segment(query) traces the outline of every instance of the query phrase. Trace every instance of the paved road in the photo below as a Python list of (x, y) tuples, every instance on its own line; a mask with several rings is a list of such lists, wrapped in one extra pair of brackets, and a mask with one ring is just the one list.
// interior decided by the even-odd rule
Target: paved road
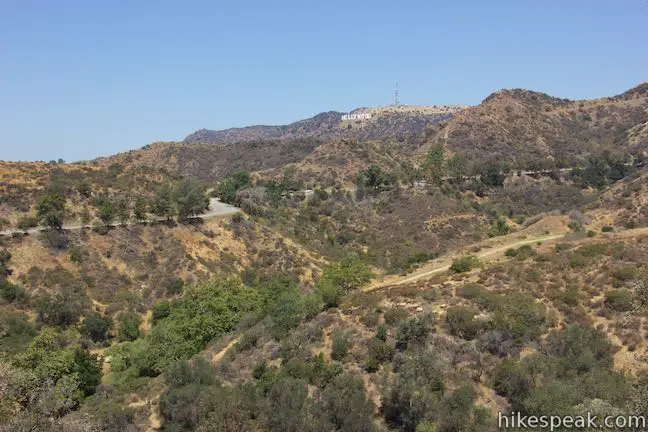
[[(240, 211), (238, 208), (220, 201), (216, 198), (211, 198), (210, 201), (207, 212), (188, 218), (191, 219), (206, 219), (233, 214)], [(46, 229), (42, 227), (36, 227), (24, 231), (22, 230), (10, 230), (0, 231), (0, 235), (8, 236), (14, 233), (22, 233), (33, 234)], [(84, 228), (91, 228), (91, 225), (83, 225), (79, 223), (71, 223), (62, 225), (64, 230), (78, 230)], [(167, 219), (163, 217), (154, 217), (148, 220), (157, 221), (164, 221)], [(115, 227), (123, 225), (120, 223), (113, 223), (109, 225)]]

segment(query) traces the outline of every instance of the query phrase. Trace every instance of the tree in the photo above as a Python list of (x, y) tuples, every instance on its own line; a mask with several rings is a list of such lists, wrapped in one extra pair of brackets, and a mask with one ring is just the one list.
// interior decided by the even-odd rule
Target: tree
[(176, 186), (174, 192), (174, 196), (179, 218), (182, 219), (201, 213), (208, 207), (209, 201), (205, 193), (205, 188), (195, 180), (190, 178), (187, 178), (180, 181)]
[(91, 219), (91, 217), (88, 206), (84, 204), (80, 214), (80, 222), (84, 227), (90, 223)]
[(491, 161), (485, 164), (480, 171), (480, 179), (483, 184), (487, 186), (495, 187), (499, 187), (503, 186), (505, 178), (505, 166), (499, 163)]
[(55, 229), (59, 230), (62, 229), (63, 221), (65, 214), (65, 208), (66, 202), (65, 198), (60, 195), (47, 195), (39, 198), (36, 203), (37, 216), (41, 224), (46, 226), (51, 229)]
[(367, 187), (375, 191), (377, 191), (389, 188), (395, 181), (394, 175), (384, 172), (378, 165), (374, 164), (365, 171), (360, 172), (357, 177), (357, 185), (360, 187)]
[(126, 226), (130, 218), (130, 202), (129, 198), (125, 196), (120, 196), (122, 197), (117, 198), (115, 202), (115, 214), (120, 224)]
[(119, 324), (118, 327), (118, 332), (117, 336), (119, 341), (132, 341), (138, 338), (140, 335), (139, 327), (141, 322), (141, 318), (138, 314), (131, 312), (125, 312), (127, 313), (122, 313), (118, 316), (117, 320)]
[(468, 160), (465, 155), (461, 154), (455, 154), (447, 160), (447, 167), (449, 175), (455, 180), (460, 181), (467, 175), (468, 171)]
[(137, 196), (134, 203), (133, 212), (133, 217), (135, 221), (141, 221), (146, 220), (147, 216), (147, 203), (145, 198), (141, 196)]
[(99, 195), (93, 200), (93, 204), (97, 210), (97, 215), (104, 225), (108, 225), (113, 222), (117, 212), (117, 209), (115, 203), (111, 198), (104, 195)]
[(444, 153), (444, 149), (442, 144), (436, 144), (428, 153), (423, 168), (424, 173), (427, 180), (434, 184), (439, 185), (441, 184), (445, 171), (446, 163)]
[(173, 202), (173, 189), (170, 183), (167, 182), (156, 189), (151, 208), (152, 213), (161, 217), (166, 217), (168, 221), (176, 214)]
[(80, 329), (82, 334), (83, 334), (95, 342), (101, 342), (107, 339), (108, 331), (112, 328), (112, 319), (109, 317), (104, 317), (98, 313), (93, 313), (84, 319)]

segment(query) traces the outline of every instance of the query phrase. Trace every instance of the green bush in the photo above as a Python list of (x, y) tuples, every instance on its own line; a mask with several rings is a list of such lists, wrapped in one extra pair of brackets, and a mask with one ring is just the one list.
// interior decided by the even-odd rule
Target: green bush
[(84, 319), (80, 328), (81, 333), (95, 342), (100, 342), (106, 340), (108, 336), (108, 333), (112, 327), (113, 323), (111, 317), (105, 317), (98, 313), (93, 313)]
[(624, 289), (619, 289), (617, 290), (612, 290), (606, 293), (605, 304), (610, 309), (620, 312), (624, 312), (632, 310), (634, 305), (634, 298), (633, 294), (630, 290)]
[(482, 328), (482, 323), (474, 318), (479, 312), (472, 308), (460, 306), (449, 308), (447, 311), (446, 320), (449, 330), (452, 335), (460, 337), (467, 340), (472, 340), (478, 335)]
[(17, 228), (21, 230), (25, 231), (31, 228), (34, 228), (38, 226), (39, 220), (37, 217), (33, 217), (27, 216), (18, 220), (17, 224)]
[(607, 225), (602, 227), (601, 231), (605, 233), (609, 232), (613, 232), (614, 230), (615, 229), (611, 226), (610, 226)]
[(404, 321), (398, 326), (396, 336), (396, 348), (401, 351), (403, 351), (413, 345), (420, 345), (427, 340), (429, 334), (434, 331), (434, 324), (435, 320), (433, 314), (429, 313), (418, 316), (412, 317)]
[(479, 258), (474, 256), (465, 256), (467, 257), (462, 257), (454, 261), (450, 267), (450, 270), (456, 273), (460, 273), (467, 272), (479, 266), (480, 264)]
[(386, 324), (392, 326), (396, 325), (408, 317), (410, 313), (406, 309), (398, 307), (388, 308), (384, 313), (384, 320)]
[(350, 336), (345, 332), (336, 332), (333, 336), (331, 354), (331, 359), (338, 361), (342, 360), (347, 354), (351, 346)]
[(140, 335), (139, 327), (141, 323), (141, 317), (137, 313), (133, 312), (126, 312), (120, 314), (117, 319), (118, 324), (117, 333), (117, 337), (119, 341), (132, 341), (138, 338)]

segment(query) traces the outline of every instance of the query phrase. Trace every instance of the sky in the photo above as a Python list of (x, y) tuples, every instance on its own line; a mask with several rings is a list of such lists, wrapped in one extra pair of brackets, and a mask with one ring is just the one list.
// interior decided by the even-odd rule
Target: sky
[(186, 1), (144, 0), (132, 1), (0, 0), (0, 160), (83, 160), (133, 149), (158, 141), (178, 141), (199, 128), (220, 129), (257, 124), (285, 124), (329, 110), (346, 112), (358, 107), (389, 105), (397, 82), (402, 104), (476, 104), (500, 88), (526, 88), (576, 100), (616, 95), (648, 79), (648, 0), (438, 1), (329, 0), (325, 1)]

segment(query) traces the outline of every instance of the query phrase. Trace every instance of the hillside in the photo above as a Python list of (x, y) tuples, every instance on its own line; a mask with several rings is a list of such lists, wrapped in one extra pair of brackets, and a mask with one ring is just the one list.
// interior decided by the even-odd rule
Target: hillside
[[(646, 412), (648, 390), (648, 320), (648, 214), (648, 174), (639, 156), (645, 145), (646, 85), (618, 96), (594, 101), (573, 102), (523, 90), (505, 90), (489, 96), (480, 106), (439, 113), (435, 107), (387, 107), (371, 111), (371, 118), (350, 121), (351, 129), (377, 139), (350, 139), (326, 134), (325, 118), (317, 127), (308, 121), (274, 137), (219, 144), (209, 142), (157, 143), (132, 151), (78, 164), (0, 162), (2, 225), (15, 229), (0, 232), (0, 431), (223, 431), (495, 432), (497, 411), (543, 414), (623, 413)], [(519, 162), (522, 154), (532, 168), (549, 157), (580, 161), (575, 169), (501, 170), (500, 161)], [(208, 205), (219, 200), (239, 208), (225, 214), (205, 213)], [(490, 134), (499, 138), (482, 146), (474, 144)], [(407, 137), (390, 134), (407, 129), (420, 131)], [(448, 115), (441, 124), (421, 117)], [(630, 163), (624, 152), (633, 151), (638, 157)], [(267, 133), (251, 128), (248, 136)]]
[(443, 144), (448, 151), (469, 155), (473, 158), (495, 158), (517, 162), (522, 165), (530, 160), (550, 158), (566, 160), (582, 158), (585, 153), (598, 152), (605, 149), (619, 151), (637, 152), (648, 148), (645, 132), (645, 123), (648, 119), (648, 91), (645, 83), (615, 97), (581, 101), (570, 101), (549, 96), (545, 94), (521, 89), (499, 91), (490, 95), (479, 105), (459, 112), (449, 121), (430, 133), (432, 142)]
[(288, 140), (298, 138), (311, 137), (323, 140), (351, 139), (364, 140), (371, 140), (387, 138), (401, 138), (422, 133), (428, 126), (451, 118), (453, 114), (460, 111), (464, 107), (426, 106), (398, 106), (400, 107), (362, 108), (351, 111), (350, 115), (371, 115), (369, 119), (343, 120), (343, 113), (332, 111), (321, 113), (313, 117), (282, 126), (252, 126), (240, 128), (234, 128), (218, 131), (202, 129), (186, 137), (184, 143), (192, 143), (197, 142), (223, 144), (234, 144), (242, 142), (264, 140)]

